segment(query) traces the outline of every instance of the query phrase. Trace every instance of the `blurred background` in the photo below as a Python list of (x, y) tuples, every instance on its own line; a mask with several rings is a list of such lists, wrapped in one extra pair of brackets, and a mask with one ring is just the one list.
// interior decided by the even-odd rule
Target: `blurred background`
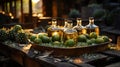
[[(74, 18), (81, 17), (83, 19), (87, 19), (91, 16), (98, 20), (104, 21), (104, 24), (108, 26), (110, 26), (114, 23), (118, 21), (120, 21), (119, 19), (120, 17), (120, 0), (0, 0), (0, 21), (1, 27), (6, 26), (8, 27), (13, 24), (18, 23), (22, 25), (23, 25), (23, 27), (33, 28), (40, 24), (41, 22), (48, 23), (50, 19), (54, 17), (59, 18)], [(113, 25), (117, 25), (119, 24), (115, 24)]]

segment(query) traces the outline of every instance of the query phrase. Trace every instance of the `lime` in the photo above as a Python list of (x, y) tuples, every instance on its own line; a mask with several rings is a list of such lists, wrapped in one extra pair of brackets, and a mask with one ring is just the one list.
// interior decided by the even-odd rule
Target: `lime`
[(65, 41), (65, 46), (71, 47), (75, 45), (75, 43), (73, 39), (69, 39)]
[(85, 35), (79, 35), (77, 39), (78, 39), (78, 42), (86, 42), (87, 38)]
[(94, 42), (95, 43), (96, 43), (96, 39), (95, 38), (91, 38), (93, 39), (90, 39), (93, 45)]
[(31, 37), (30, 35), (30, 40), (33, 41), (37, 38), (36, 36), (32, 35)]
[(47, 36), (42, 36), (41, 40), (42, 40), (43, 43), (49, 43), (50, 42), (50, 38)]
[(61, 44), (62, 43), (58, 41), (54, 41), (53, 44), (53, 45), (57, 45), (60, 46)]
[(16, 32), (22, 29), (22, 26), (20, 25), (15, 25), (13, 28)]
[(97, 34), (95, 32), (91, 32), (90, 34), (90, 38), (97, 38)]
[(43, 43), (41, 42), (43, 41), (39, 38), (35, 38), (34, 43), (39, 44)]
[(107, 36), (102, 36), (104, 40), (104, 42), (108, 42), (109, 41), (109, 37)]
[(87, 42), (87, 44), (91, 45), (92, 44), (96, 43), (96, 39), (94, 38), (90, 39), (88, 39)]
[(97, 38), (96, 41), (97, 44), (104, 43), (104, 39), (102, 38)]
[(37, 35), (39, 36), (37, 37), (42, 39), (43, 36), (48, 36), (48, 34), (46, 33), (40, 33)]
[(52, 38), (53, 43), (55, 41), (60, 41), (60, 36), (58, 35), (53, 35)]
[(78, 41), (77, 46), (88, 46), (88, 43), (84, 42), (79, 42)]
[(87, 40), (87, 44), (90, 45), (93, 43), (92, 40)]
[(84, 34), (87, 38), (88, 40), (90, 38), (89, 34)]

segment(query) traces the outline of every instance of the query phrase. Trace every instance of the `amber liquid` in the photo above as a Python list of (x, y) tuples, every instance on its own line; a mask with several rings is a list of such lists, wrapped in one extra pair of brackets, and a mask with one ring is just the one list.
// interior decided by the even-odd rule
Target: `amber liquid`
[(92, 32), (96, 32), (97, 35), (99, 35), (99, 28), (97, 27), (93, 29), (91, 29), (87, 28), (86, 31), (87, 34), (90, 34)]
[(62, 36), (63, 35), (62, 30), (50, 30), (50, 28), (47, 32), (49, 37), (51, 37), (55, 31), (56, 33), (57, 31), (58, 35)]
[(69, 39), (73, 39), (76, 43), (77, 41), (77, 36), (78, 36), (77, 32), (73, 32), (75, 33), (64, 33), (64, 34), (63, 38), (64, 42)]
[(117, 50), (120, 50), (120, 36), (118, 36), (117, 41)]
[(86, 34), (86, 29), (80, 29), (82, 30), (77, 30), (78, 34), (78, 35), (85, 34)]

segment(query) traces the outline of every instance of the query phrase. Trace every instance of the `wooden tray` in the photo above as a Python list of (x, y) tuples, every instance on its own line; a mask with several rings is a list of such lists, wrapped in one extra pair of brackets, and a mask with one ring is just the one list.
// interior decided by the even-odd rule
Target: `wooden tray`
[(51, 55), (56, 56), (60, 57), (58, 56), (62, 57), (63, 56), (78, 56), (85, 53), (89, 53), (102, 51), (108, 49), (108, 44), (112, 41), (108, 42), (107, 42), (100, 44), (93, 45), (81, 47), (74, 47), (64, 48), (60, 47), (62, 48), (58, 47), (54, 47), (46, 46), (41, 46), (36, 44), (32, 44), (32, 47), (30, 48), (32, 48), (39, 51), (43, 52), (48, 51), (52, 51)]

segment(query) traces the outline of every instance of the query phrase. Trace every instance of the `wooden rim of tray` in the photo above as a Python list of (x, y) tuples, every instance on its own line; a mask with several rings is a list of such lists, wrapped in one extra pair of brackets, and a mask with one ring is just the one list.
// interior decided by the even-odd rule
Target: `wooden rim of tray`
[(52, 52), (51, 55), (56, 56), (61, 56), (59, 57), (66, 56), (78, 56), (85, 53), (89, 53), (102, 51), (108, 49), (108, 44), (113, 40), (109, 40), (111, 41), (99, 44), (93, 45), (92, 45), (81, 47), (71, 47), (67, 48), (55, 47), (45, 46), (41, 46), (36, 44), (32, 44), (32, 47), (30, 48), (32, 48), (39, 51), (43, 52), (47, 51), (51, 51)]

